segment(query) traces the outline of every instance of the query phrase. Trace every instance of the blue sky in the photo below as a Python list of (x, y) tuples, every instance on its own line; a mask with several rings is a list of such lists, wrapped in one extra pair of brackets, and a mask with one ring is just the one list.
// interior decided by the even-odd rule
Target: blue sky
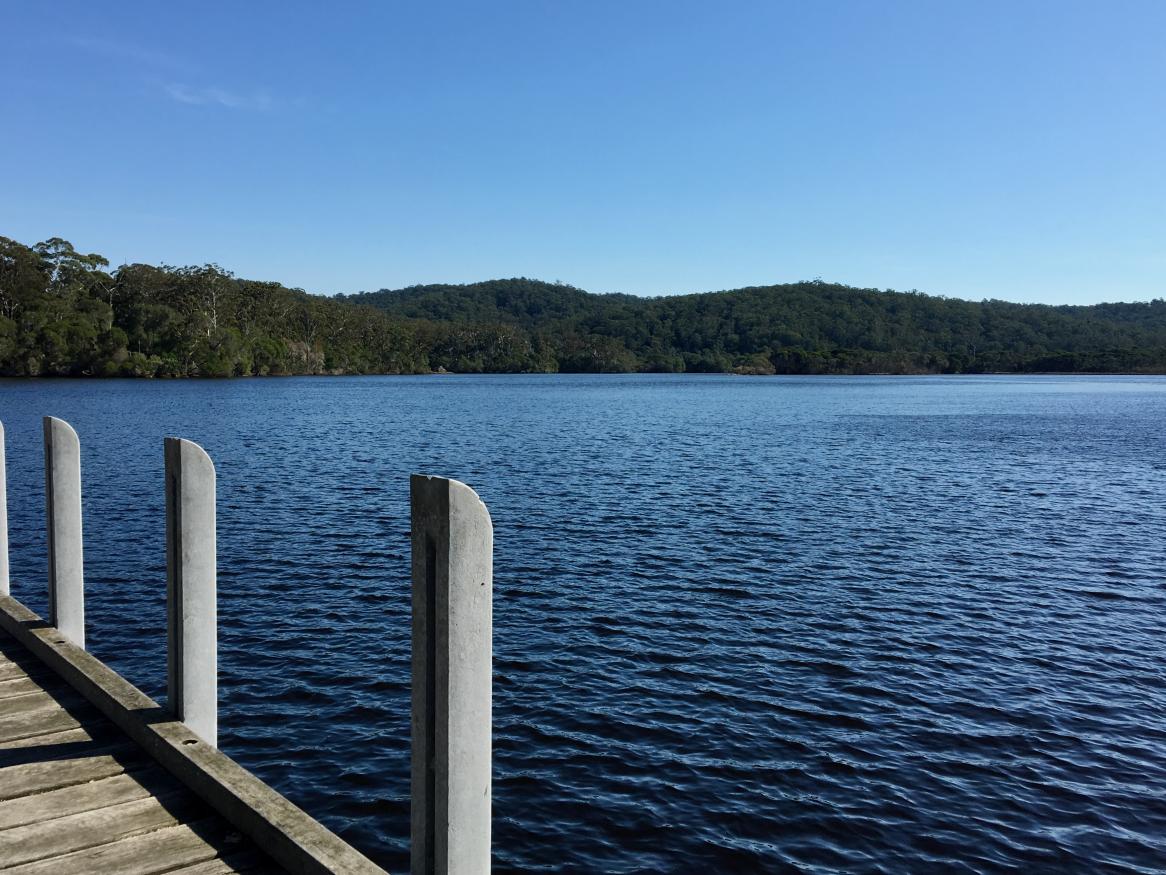
[(113, 260), (177, 264), (216, 262), (240, 275), (327, 293), (521, 275), (567, 282), (592, 291), (663, 294), (812, 279), (964, 297), (1067, 303), (1166, 297), (1166, 2), (858, 2), (604, 2), (115, 4), (6, 2), (0, 6), (6, 47), (0, 58), (1, 234), (29, 243), (56, 235)]

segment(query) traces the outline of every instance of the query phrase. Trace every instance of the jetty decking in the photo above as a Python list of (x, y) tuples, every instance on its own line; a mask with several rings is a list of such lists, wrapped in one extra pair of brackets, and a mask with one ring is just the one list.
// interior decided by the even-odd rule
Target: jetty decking
[(0, 869), (19, 875), (118, 872), (215, 875), (238, 872), (261, 873), (284, 871), (159, 765), (61, 679), (46, 670), (10, 635), (0, 632)]
[(20, 875), (110, 872), (215, 875), (219, 873), (324, 872), (380, 873), (384, 871), (198, 736), (101, 662), (73, 644), (9, 596), (0, 596), (0, 870)]

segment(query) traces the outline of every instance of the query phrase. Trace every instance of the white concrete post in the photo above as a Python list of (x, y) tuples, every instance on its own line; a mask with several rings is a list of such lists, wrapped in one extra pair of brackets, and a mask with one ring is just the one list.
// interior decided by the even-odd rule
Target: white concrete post
[(205, 451), (195, 443), (177, 438), (165, 438), (168, 651), (168, 699), (171, 710), (196, 734), (213, 746), (217, 746), (217, 715), (216, 478), (214, 466)]
[(492, 560), (493, 532), (489, 513), (474, 491), (458, 481), (414, 475), (411, 480), (412, 594), (412, 692), (411, 875), (486, 875), (491, 869), (491, 812)]
[(43, 420), (44, 437), (49, 586), (49, 622), (74, 644), (83, 648), (85, 643), (80, 455), (79, 439), (73, 428), (65, 421), (47, 415)]
[(5, 438), (3, 423), (0, 423), (0, 594), (10, 594), (9, 564), (9, 545), (7, 521), (6, 475)]

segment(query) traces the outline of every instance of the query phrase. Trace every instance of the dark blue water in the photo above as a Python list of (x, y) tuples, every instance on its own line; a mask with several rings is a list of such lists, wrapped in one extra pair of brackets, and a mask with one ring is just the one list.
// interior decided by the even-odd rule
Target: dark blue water
[(83, 440), (89, 648), (155, 697), (165, 696), (163, 434), (200, 441), (219, 471), (221, 748), (393, 871), (407, 870), (409, 690), (408, 474), (417, 471), (461, 478), (480, 493), (495, 519), (495, 866), (498, 871), (1155, 872), (1166, 866), (1166, 378), (797, 378), (532, 376), (257, 380), (225, 382), (0, 382), (0, 415), (8, 430), (13, 592), (38, 611), (46, 608), (40, 415), (68, 418)]

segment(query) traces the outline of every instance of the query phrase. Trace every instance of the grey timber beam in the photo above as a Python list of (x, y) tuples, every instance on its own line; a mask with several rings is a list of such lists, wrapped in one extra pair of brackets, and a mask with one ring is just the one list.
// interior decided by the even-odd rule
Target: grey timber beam
[(195, 443), (180, 438), (165, 438), (168, 649), (168, 699), (172, 712), (210, 745), (217, 746), (217, 723), (216, 478), (214, 466), (206, 452)]
[(492, 559), (493, 537), (491, 517), (474, 490), (455, 480), (415, 475), (411, 479), (412, 598), (412, 664), (411, 875), (487, 875), (491, 866), (491, 835)]
[(47, 415), (43, 420), (44, 439), (50, 623), (77, 646), (85, 647), (82, 529), (82, 515), (79, 438), (73, 428), (65, 421)]
[(10, 591), (9, 558), (9, 545), (7, 515), (5, 436), (3, 424), (0, 421), (0, 594), (8, 595)]

